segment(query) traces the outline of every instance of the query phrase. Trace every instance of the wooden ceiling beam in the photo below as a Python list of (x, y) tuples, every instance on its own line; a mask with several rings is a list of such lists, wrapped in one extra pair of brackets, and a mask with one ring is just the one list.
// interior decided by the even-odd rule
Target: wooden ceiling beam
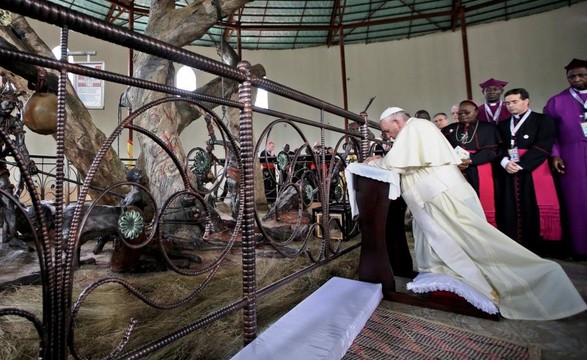
[(129, 11), (117, 5), (112, 4), (106, 17), (105, 21), (109, 23), (113, 23), (114, 21), (118, 19), (125, 13), (129, 13)]
[[(219, 21), (217, 26), (224, 27), (223, 35), (224, 39), (228, 41), (233, 35), (235, 31), (290, 31), (327, 31), (326, 45), (331, 47), (337, 34), (341, 34), (340, 27), (343, 30), (352, 30), (358, 28), (397, 23), (411, 21), (419, 19), (426, 19), (433, 25), (440, 29), (442, 28), (430, 18), (450, 16), (451, 22), (450, 28), (454, 31), (458, 28), (459, 20), (459, 10), (463, 5), (463, 0), (453, 0), (451, 10), (447, 11), (439, 11), (431, 13), (422, 13), (418, 11), (412, 6), (403, 1), (400, 2), (413, 12), (409, 15), (371, 21), (369, 16), (366, 20), (348, 24), (343, 24), (343, 14), (346, 7), (346, 0), (342, 6), (340, 0), (333, 2), (329, 25), (306, 25), (302, 24), (286, 25), (275, 23), (266, 24), (262, 23), (254, 24), (242, 24), (240, 17), (236, 22), (233, 15), (229, 16), (228, 21)], [(108, 13), (106, 21), (111, 22), (119, 18), (125, 12), (132, 10), (134, 20), (141, 17), (149, 15), (149, 9), (145, 7), (138, 7), (134, 4), (134, 0), (105, 0), (112, 5)], [(466, 8), (465, 12), (473, 11), (497, 5), (506, 3), (508, 0), (490, 0), (492, 1), (481, 2)], [(118, 9), (119, 15), (114, 14)]]
[[(417, 13), (415, 14), (422, 15), (422, 13), (416, 9), (413, 5), (409, 4), (402, 0), (399, 0), (400, 2), (401, 3), (412, 11), (412, 14)], [(426, 18), (426, 19), (429, 23), (437, 28), (437, 29), (442, 30), (442, 29), (437, 23), (433, 21), (429, 18)]]
[(462, 0), (453, 0), (451, 8), (452, 8), (451, 23), (450, 27), (453, 32), (456, 30), (457, 25), (459, 17), (459, 9), (461, 8), (462, 4)]
[(149, 9), (144, 7), (138, 7), (134, 4), (134, 0), (106, 0), (111, 4), (119, 6), (127, 12), (132, 8), (135, 15), (142, 16), (149, 15)]
[[(337, 28), (338, 22), (337, 24), (337, 19), (339, 14), (340, 4), (340, 0), (338, 0), (333, 2), (333, 6), (332, 8), (331, 15), (329, 23), (330, 28), (327, 35), (326, 45), (329, 47), (331, 46), (334, 38), (334, 29)], [(342, 17), (339, 22), (340, 24), (342, 21)], [(346, 5), (346, 0), (345, 3)]]

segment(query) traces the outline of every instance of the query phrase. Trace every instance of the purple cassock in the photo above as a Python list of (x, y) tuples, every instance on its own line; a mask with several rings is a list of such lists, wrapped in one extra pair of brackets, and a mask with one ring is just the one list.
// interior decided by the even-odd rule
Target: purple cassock
[(587, 255), (587, 182), (587, 105), (584, 105), (587, 100), (587, 91), (580, 92), (569, 88), (549, 99), (544, 109), (544, 113), (554, 117), (558, 133), (553, 146), (551, 156), (559, 156), (565, 163), (565, 174), (560, 176), (562, 201), (567, 213), (566, 219), (569, 227), (573, 250), (577, 255)]
[(495, 124), (499, 123), (505, 120), (510, 119), (511, 115), (508, 110), (504, 102), (500, 100), (500, 102), (494, 104), (488, 103), (481, 104), (478, 108), (478, 121), (489, 122)]

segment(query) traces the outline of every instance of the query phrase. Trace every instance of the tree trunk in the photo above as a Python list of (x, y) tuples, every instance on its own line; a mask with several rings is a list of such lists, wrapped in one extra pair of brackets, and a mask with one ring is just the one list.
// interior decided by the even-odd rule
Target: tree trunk
[[(175, 0), (152, 0), (149, 21), (145, 34), (175, 46), (182, 47), (203, 36), (218, 20), (217, 11), (212, 2), (196, 1), (183, 8), (175, 9)], [(158, 137), (177, 158), (181, 165), (185, 163), (186, 154), (179, 137), (180, 133), (196, 119), (201, 116), (196, 108), (180, 103), (168, 102), (152, 108), (134, 120), (134, 124), (144, 128)], [(66, 155), (84, 177), (97, 150), (107, 137), (94, 126), (89, 114), (75, 93), (72, 87), (68, 85), (67, 114), (75, 114), (76, 121), (66, 123)], [(158, 144), (142, 134), (137, 134), (137, 142), (141, 150), (141, 157), (138, 163), (144, 170), (150, 191), (159, 207), (172, 195), (186, 187), (178, 170), (172, 160)], [(133, 61), (134, 77), (162, 84), (173, 85), (175, 72), (173, 62), (143, 53), (137, 53)], [(28, 35), (23, 39), (17, 39), (9, 29), (1, 28), (3, 37), (12, 39), (20, 49), (51, 57), (51, 51), (34, 33), (22, 17), (15, 17), (14, 25)], [(111, 148), (94, 182), (103, 186), (125, 179), (125, 167)], [(232, 80), (218, 78), (201, 88), (196, 92), (229, 98), (237, 92), (238, 84)], [(168, 95), (138, 88), (131, 88), (128, 92), (130, 102), (135, 110), (149, 103)], [(235, 138), (238, 139), (239, 122), (238, 109), (229, 110), (228, 127)], [(220, 1), (223, 14), (233, 12), (249, 1), (244, 0)], [(262, 66), (257, 65), (253, 67), (253, 75), (261, 77), (266, 73)], [(264, 198), (262, 186), (255, 191), (259, 197)], [(262, 185), (260, 168), (255, 182)], [(224, 56), (223, 58), (234, 60), (234, 56)], [(197, 237), (198, 230), (190, 232)], [(189, 177), (193, 177), (190, 171), (186, 171)], [(162, 234), (165, 238), (173, 234)], [(203, 104), (211, 107), (215, 104)], [(224, 48), (223, 56), (228, 49)]]
[[(217, 12), (213, 2), (195, 1), (183, 8), (175, 8), (175, 0), (152, 0), (149, 19), (145, 34), (152, 37), (169, 43), (175, 46), (182, 47), (203, 36), (217, 21)], [(139, 134), (137, 137), (141, 152), (144, 156), (145, 172), (151, 185), (151, 190), (156, 202), (160, 203), (179, 190), (184, 188), (179, 172), (168, 156), (164, 156), (163, 150), (154, 142)], [(187, 125), (186, 120), (182, 120), (176, 104), (172, 103), (165, 103), (148, 111), (142, 116), (137, 118), (135, 123), (156, 134), (178, 158), (183, 163), (185, 156), (185, 152), (179, 137), (180, 133)], [(133, 62), (134, 77), (168, 85), (173, 85), (175, 72), (173, 62), (143, 53), (138, 53)], [(134, 109), (165, 96), (164, 94), (142, 89), (132, 88), (129, 92), (129, 97)], [(249, 1), (241, 0), (227, 1), (221, 1), (222, 12), (231, 13)]]
[[(65, 126), (65, 155), (68, 160), (78, 171), (81, 177), (84, 178), (101, 144), (105, 142), (106, 138), (105, 134), (97, 128), (93, 122), (90, 114), (75, 92), (69, 80), (66, 89), (66, 112), (67, 116)], [(13, 45), (19, 50), (48, 57), (53, 57), (53, 53), (32, 29), (23, 16), (12, 14), (12, 28), (27, 35), (22, 38), (17, 37), (9, 27), (0, 26), (0, 36), (7, 42)], [(126, 169), (114, 150), (110, 148), (93, 181), (92, 185), (98, 188), (104, 188), (113, 183), (124, 180), (126, 175)], [(36, 71), (32, 71), (27, 74), (18, 73), (19, 76), (24, 76), (30, 82), (36, 82), (36, 79), (30, 79), (31, 74), (36, 74)], [(24, 81), (13, 77), (16, 84), (21, 86), (20, 90), (27, 90)], [(113, 204), (121, 200), (117, 197), (105, 198), (105, 202)], [(58, 72), (47, 70), (52, 74), (51, 79), (58, 78)], [(14, 68), (8, 67), (0, 58), (0, 65), (11, 70)], [(55, 80), (51, 80), (50, 86), (56, 86)], [(91, 191), (90, 196), (96, 195), (96, 191)], [(27, 100), (31, 93), (23, 97)], [(31, 65), (28, 69), (37, 68)]]
[[(146, 34), (181, 47), (204, 35), (217, 20), (217, 12), (212, 2), (196, 1), (183, 8), (175, 9), (175, 2), (168, 0), (153, 0), (150, 18)], [(67, 112), (76, 122), (70, 121), (66, 123), (65, 153), (70, 163), (76, 167), (83, 179), (100, 145), (105, 141), (106, 137), (92, 122), (90, 114), (75, 93), (72, 87), (68, 82), (66, 100)], [(181, 162), (186, 158), (178, 136), (189, 124), (200, 116), (185, 116), (186, 105), (167, 103), (149, 111), (135, 123), (156, 134), (176, 155)], [(183, 186), (178, 172), (167, 156), (161, 156), (162, 151), (155, 143), (146, 140), (144, 136), (138, 135), (138, 140), (148, 181), (158, 204)], [(50, 57), (54, 56), (50, 50), (30, 27), (22, 16), (12, 14), (12, 26), (18, 31), (27, 35), (23, 38), (18, 38), (9, 27), (0, 27), (0, 36), (20, 50)], [(135, 77), (166, 84), (173, 85), (174, 73), (173, 64), (169, 61), (145, 54), (138, 54), (134, 61)], [(94, 180), (94, 185), (99, 184), (103, 187), (114, 182), (124, 180), (126, 169), (114, 151), (110, 149)], [(237, 91), (238, 83), (218, 78), (196, 91), (212, 95), (229, 97)], [(130, 93), (133, 109), (164, 96), (163, 94), (133, 88)], [(222, 14), (231, 13), (249, 1), (243, 0), (221, 1)], [(33, 66), (26, 66), (28, 73), (18, 64), (10, 64), (18, 66), (9, 69), (26, 78), (31, 83), (35, 82)], [(50, 88), (55, 89), (58, 72), (50, 71), (49, 82)], [(253, 74), (261, 77), (265, 75), (264, 67), (257, 65), (253, 67)], [(234, 135), (238, 135), (238, 115), (230, 127)], [(119, 198), (106, 200), (109, 204), (119, 201)], [(194, 115), (193, 107), (189, 107), (188, 113)], [(213, 104), (204, 104), (213, 108)]]

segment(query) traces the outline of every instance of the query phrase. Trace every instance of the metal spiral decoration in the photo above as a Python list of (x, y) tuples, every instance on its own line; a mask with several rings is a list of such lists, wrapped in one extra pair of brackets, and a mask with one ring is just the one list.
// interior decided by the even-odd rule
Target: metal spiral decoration
[(142, 232), (144, 228), (145, 221), (142, 215), (139, 211), (133, 210), (127, 210), (119, 217), (118, 224), (119, 232), (123, 235), (125, 239), (130, 240), (136, 239)]
[(287, 169), (287, 165), (289, 164), (289, 158), (288, 154), (283, 151), (282, 151), (277, 154), (277, 163), (276, 161), (277, 167), (278, 169), (283, 171)]
[(205, 174), (210, 171), (211, 167), (211, 164), (210, 159), (206, 151), (202, 149), (197, 149), (194, 154), (193, 159), (193, 164), (194, 168), (199, 175), (201, 175)]

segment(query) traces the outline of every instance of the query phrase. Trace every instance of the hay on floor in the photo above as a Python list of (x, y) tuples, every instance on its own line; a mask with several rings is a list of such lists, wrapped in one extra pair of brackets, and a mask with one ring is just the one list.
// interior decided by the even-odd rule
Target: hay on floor
[[(231, 254), (210, 283), (198, 297), (184, 306), (170, 310), (157, 310), (141, 302), (122, 287), (115, 284), (102, 286), (92, 293), (82, 305), (75, 327), (75, 343), (81, 355), (90, 358), (100, 358), (106, 356), (121, 339), (131, 318), (138, 319), (138, 324), (126, 348), (132, 349), (176, 330), (239, 299), (242, 295), (242, 267), (239, 254)], [(228, 359), (243, 347), (241, 311), (235, 313), (189, 335), (148, 356), (147, 359), (185, 360), (210, 359)], [(260, 332), (333, 276), (352, 278), (357, 277), (359, 251), (353, 251), (330, 264), (308, 274), (258, 301), (258, 324)], [(189, 277), (179, 275), (171, 271), (141, 274), (115, 274), (106, 269), (100, 269), (90, 266), (76, 271), (74, 287), (74, 300), (87, 285), (103, 277), (110, 276), (121, 277), (159, 303), (171, 303), (183, 298), (201, 284), (203, 276)], [(0, 360), (37, 359), (39, 342), (34, 327), (26, 320), (14, 316), (0, 317)], [(302, 256), (294, 259), (269, 257), (257, 259), (257, 287), (261, 288), (309, 264), (308, 259)], [(40, 286), (21, 286), (0, 293), (0, 307), (18, 307), (31, 312), (42, 320), (42, 295)]]

